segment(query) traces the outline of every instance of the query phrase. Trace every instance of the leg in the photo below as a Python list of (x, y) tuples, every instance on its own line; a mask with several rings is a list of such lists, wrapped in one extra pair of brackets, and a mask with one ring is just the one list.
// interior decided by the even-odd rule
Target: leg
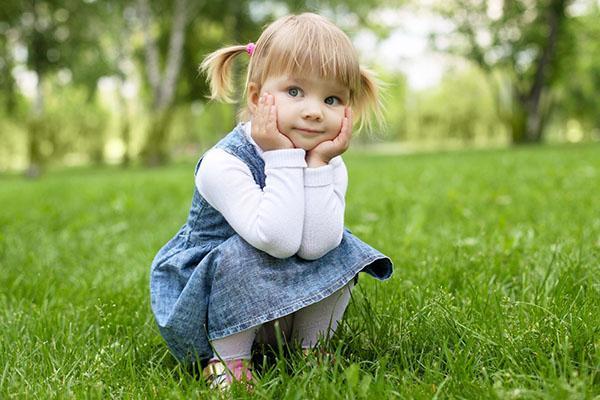
[(339, 322), (342, 318), (351, 296), (351, 291), (354, 285), (353, 280), (341, 289), (324, 299), (318, 302), (297, 311), (294, 316), (293, 332), (293, 336), (300, 344), (303, 349), (308, 349), (314, 347), (321, 336), (327, 338), (334, 333), (337, 328)]
[(212, 347), (214, 348), (215, 356), (210, 360), (218, 360), (220, 358), (225, 361), (240, 359), (251, 359), (251, 348), (256, 336), (256, 334), (260, 326), (256, 326), (235, 334), (211, 341)]
[(284, 344), (288, 343), (291, 336), (294, 318), (294, 314), (290, 314), (276, 320), (268, 322), (262, 325), (258, 331), (256, 337), (256, 343), (263, 346), (270, 346), (276, 349), (278, 345), (276, 332), (278, 329)]
[(211, 341), (212, 346), (215, 354), (206, 367), (203, 372), (203, 376), (209, 381), (212, 388), (227, 389), (233, 381), (242, 381), (247, 383), (252, 381), (251, 349), (258, 330), (261, 326), (256, 326), (232, 335)]

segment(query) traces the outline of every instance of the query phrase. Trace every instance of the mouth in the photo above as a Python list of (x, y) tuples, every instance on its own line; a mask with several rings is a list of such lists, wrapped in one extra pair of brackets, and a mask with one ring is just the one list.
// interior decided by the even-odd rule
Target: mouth
[(311, 129), (304, 128), (300, 128), (296, 127), (295, 130), (302, 132), (306, 134), (315, 135), (323, 133), (323, 131)]

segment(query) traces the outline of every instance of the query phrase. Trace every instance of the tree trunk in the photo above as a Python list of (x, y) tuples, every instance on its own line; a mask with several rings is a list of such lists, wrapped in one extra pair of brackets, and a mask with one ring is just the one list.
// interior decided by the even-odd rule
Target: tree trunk
[(165, 145), (173, 115), (173, 112), (170, 108), (165, 110), (155, 112), (150, 118), (150, 123), (145, 144), (141, 154), (142, 160), (144, 161), (145, 165), (153, 167), (165, 164), (169, 159), (169, 153)]
[(118, 92), (118, 96), (120, 107), (120, 136), (124, 146), (124, 153), (120, 164), (124, 167), (129, 167), (131, 160), (131, 126), (129, 118), (128, 103), (124, 96), (122, 92), (123, 81), (121, 80), (120, 88)]
[(175, 0), (174, 9), (169, 46), (164, 74), (160, 73), (158, 50), (156, 43), (151, 34), (151, 17), (150, 10), (147, 0), (138, 0), (138, 6), (143, 28), (145, 40), (146, 67), (148, 80), (152, 89), (153, 97), (151, 111), (152, 115), (146, 140), (141, 155), (145, 164), (152, 166), (163, 164), (168, 160), (168, 153), (166, 147), (170, 123), (172, 119), (172, 105), (181, 65), (185, 38), (185, 30), (189, 21), (189, 9), (187, 0)]
[(516, 96), (513, 100), (512, 111), (510, 117), (510, 128), (512, 144), (517, 145), (529, 143), (527, 131), (528, 117), (528, 109), (522, 96)]
[(28, 124), (27, 130), (28, 132), (28, 145), (27, 147), (29, 162), (25, 175), (29, 178), (37, 178), (41, 173), (43, 160), (39, 138), (42, 132), (42, 123), (41, 119), (31, 118)]
[[(33, 58), (32, 67), (37, 77), (36, 90), (33, 105), (28, 122), (28, 142), (27, 147), (29, 163), (26, 173), (27, 178), (37, 178), (41, 173), (43, 161), (43, 154), (41, 150), (41, 143), (44, 133), (45, 125), (43, 120), (45, 111), (44, 106), (45, 100), (44, 87), (44, 83), (46, 68), (45, 60), (40, 56), (45, 54), (47, 50), (46, 42), (44, 39), (44, 33), (39, 29), (34, 29), (30, 46), (28, 49), (31, 53), (29, 56)], [(32, 5), (32, 12), (34, 19), (34, 25), (36, 28), (40, 27), (35, 2)]]
[(7, 115), (14, 115), (17, 108), (17, 92), (16, 88), (15, 81), (12, 74), (12, 70), (14, 66), (14, 62), (10, 53), (12, 49), (9, 48), (3, 56), (5, 60), (5, 64), (4, 71), (1, 72), (5, 75), (1, 78), (5, 80), (6, 94), (5, 103)]
[(29, 163), (28, 167), (26, 171), (26, 176), (30, 178), (37, 178), (41, 173), (43, 161), (43, 156), (41, 150), (41, 138), (43, 134), (44, 124), (43, 120), (44, 108), (43, 77), (42, 71), (38, 70), (37, 73), (38, 78), (34, 102), (32, 110), (28, 123), (28, 143), (27, 147)]
[(131, 127), (129, 121), (127, 117), (122, 116), (121, 135), (122, 140), (124, 144), (124, 153), (121, 162), (121, 166), (125, 167), (129, 167), (131, 163), (131, 154), (130, 135)]
[(529, 92), (524, 96), (520, 96), (515, 105), (520, 109), (515, 117), (519, 122), (513, 126), (512, 136), (514, 144), (529, 143), (538, 143), (542, 140), (547, 118), (541, 105), (542, 96), (547, 89), (550, 71), (553, 62), (560, 29), (565, 16), (566, 0), (555, 0), (551, 4), (548, 10), (548, 37), (537, 64), (533, 81)]

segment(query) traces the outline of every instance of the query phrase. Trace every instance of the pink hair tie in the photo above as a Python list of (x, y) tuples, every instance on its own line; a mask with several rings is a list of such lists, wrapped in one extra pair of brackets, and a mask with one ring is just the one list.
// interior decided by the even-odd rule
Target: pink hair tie
[(254, 52), (255, 48), (256, 47), (254, 43), (251, 42), (247, 44), (246, 49), (246, 50), (250, 57), (253, 53)]

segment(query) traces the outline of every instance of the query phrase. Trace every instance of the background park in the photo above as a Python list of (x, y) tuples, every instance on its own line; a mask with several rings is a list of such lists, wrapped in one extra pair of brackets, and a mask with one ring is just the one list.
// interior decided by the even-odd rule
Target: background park
[[(364, 63), (376, 71), (385, 85), (386, 129), (357, 134), (345, 158), (350, 174), (345, 223), (355, 234), (392, 257), (396, 274), (383, 285), (363, 277), (330, 348), (338, 362), (327, 365), (295, 355), (265, 361), (253, 396), (261, 398), (448, 398), (571, 399), (600, 398), (600, 101), (600, 2), (595, 0), (303, 1), (81, 0), (3, 1), (0, 13), (0, 398), (180, 398), (214, 396), (195, 373), (176, 364), (160, 337), (149, 308), (148, 267), (158, 248), (176, 232), (188, 213), (195, 160), (233, 127), (238, 105), (209, 103), (206, 83), (197, 68), (204, 55), (224, 45), (255, 41), (263, 25), (284, 14), (311, 10), (329, 17), (352, 37)], [(243, 82), (243, 62), (238, 65), (238, 88)], [(235, 387), (233, 397), (252, 396)]]

